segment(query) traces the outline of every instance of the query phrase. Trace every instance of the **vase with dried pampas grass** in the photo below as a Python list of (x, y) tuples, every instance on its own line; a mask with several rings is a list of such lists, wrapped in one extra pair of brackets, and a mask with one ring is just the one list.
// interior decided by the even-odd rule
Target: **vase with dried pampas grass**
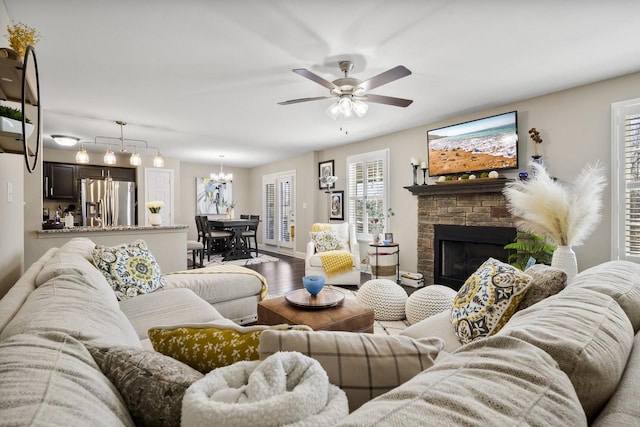
[(552, 266), (556, 266), (565, 270), (569, 281), (577, 272), (577, 263), (572, 247), (581, 245), (593, 231), (601, 219), (602, 200), (603, 192), (607, 184), (605, 168), (598, 162), (594, 165), (587, 165), (569, 185), (563, 185), (550, 176), (542, 165), (531, 163), (533, 172), (526, 181), (514, 181), (508, 184), (503, 191), (507, 201), (507, 206), (514, 217), (517, 228), (526, 232), (545, 235), (558, 246), (552, 257)]

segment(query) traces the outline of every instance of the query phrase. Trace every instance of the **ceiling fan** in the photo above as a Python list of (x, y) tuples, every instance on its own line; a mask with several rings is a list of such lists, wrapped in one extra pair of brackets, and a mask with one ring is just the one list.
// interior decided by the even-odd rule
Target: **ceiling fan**
[(362, 117), (369, 107), (364, 101), (402, 107), (408, 107), (413, 101), (408, 99), (378, 95), (367, 93), (371, 90), (409, 75), (411, 71), (401, 65), (395, 67), (364, 81), (349, 76), (349, 72), (353, 69), (354, 65), (352, 61), (345, 60), (338, 63), (340, 70), (344, 73), (344, 77), (335, 80), (331, 82), (304, 68), (294, 69), (292, 71), (321, 85), (330, 90), (330, 96), (326, 96), (296, 99), (280, 102), (279, 105), (288, 105), (303, 102), (327, 99), (337, 99), (326, 111), (333, 119), (348, 118), (355, 113), (358, 117)]

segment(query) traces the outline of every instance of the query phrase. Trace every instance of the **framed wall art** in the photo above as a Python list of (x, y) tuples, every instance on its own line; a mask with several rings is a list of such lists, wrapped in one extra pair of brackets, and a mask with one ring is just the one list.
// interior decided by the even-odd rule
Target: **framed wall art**
[(344, 220), (344, 191), (336, 191), (329, 193), (330, 199), (330, 211), (329, 220)]
[(232, 200), (232, 182), (223, 183), (219, 183), (209, 178), (196, 178), (196, 215), (221, 215), (226, 213), (228, 205)]
[(326, 178), (330, 176), (334, 176), (334, 160), (328, 160), (330, 161), (320, 162), (318, 165), (319, 189), (327, 189), (329, 188), (326, 181), (323, 182), (322, 178)]

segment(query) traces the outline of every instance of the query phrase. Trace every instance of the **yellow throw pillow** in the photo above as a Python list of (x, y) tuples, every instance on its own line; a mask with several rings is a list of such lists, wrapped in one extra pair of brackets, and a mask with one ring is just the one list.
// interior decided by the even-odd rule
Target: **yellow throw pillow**
[(148, 334), (154, 349), (158, 352), (180, 361), (205, 374), (216, 368), (230, 365), (239, 361), (259, 360), (258, 347), (261, 333), (266, 329), (285, 330), (298, 330), (311, 331), (310, 327), (303, 325), (284, 325), (268, 326), (260, 325), (244, 327), (225, 323), (211, 323), (174, 326), (160, 326), (149, 329)]
[(493, 258), (488, 258), (465, 282), (454, 299), (451, 315), (452, 324), (460, 340), (465, 344), (482, 337), (490, 336), (498, 332), (517, 310), (519, 303), (524, 297), (532, 281), (531, 276), (525, 274), (516, 268)]

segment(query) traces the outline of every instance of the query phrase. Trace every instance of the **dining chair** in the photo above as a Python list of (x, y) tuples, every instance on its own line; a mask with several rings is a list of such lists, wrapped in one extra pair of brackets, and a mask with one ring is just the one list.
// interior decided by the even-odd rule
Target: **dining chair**
[(228, 245), (229, 240), (233, 235), (232, 231), (225, 230), (220, 230), (212, 229), (209, 224), (207, 215), (196, 216), (196, 224), (200, 233), (201, 229), (208, 261), (210, 261), (212, 252), (213, 254), (216, 243), (220, 248), (221, 253)]
[[(254, 224), (248, 225), (246, 230), (241, 234), (244, 240), (246, 245), (250, 250), (250, 251), (255, 252), (255, 256), (258, 257), (257, 233), (259, 223), (260, 215), (246, 215), (249, 217), (245, 219), (253, 219), (258, 221)], [(251, 245), (251, 239), (253, 239), (253, 245)]]

